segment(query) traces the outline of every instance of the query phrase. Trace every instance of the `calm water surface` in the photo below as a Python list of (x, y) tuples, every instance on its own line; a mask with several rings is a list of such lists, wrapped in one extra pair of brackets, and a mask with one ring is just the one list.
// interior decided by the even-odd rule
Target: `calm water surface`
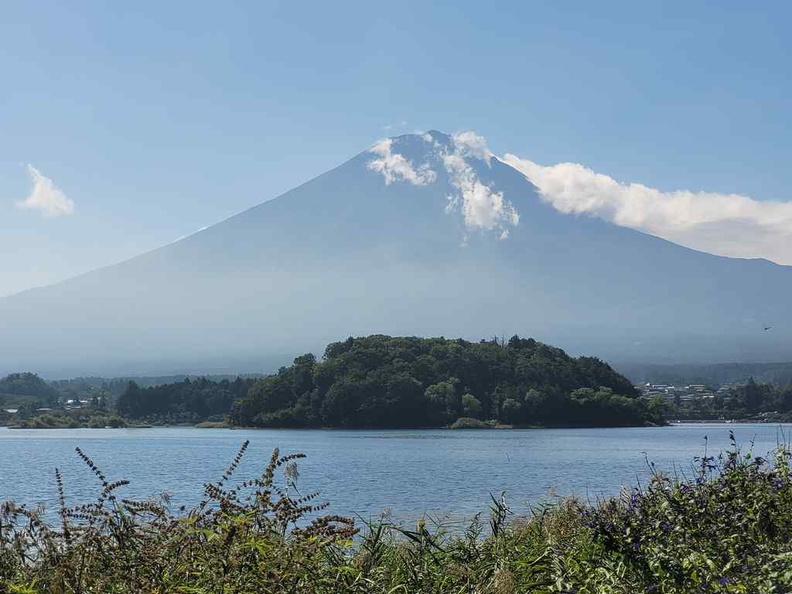
[(241, 480), (259, 474), (275, 446), (283, 453), (304, 452), (308, 457), (300, 462), (299, 486), (305, 491), (320, 490), (333, 513), (355, 514), (369, 519), (388, 509), (396, 520), (411, 521), (426, 512), (455, 521), (485, 510), (491, 493), (504, 492), (514, 510), (525, 510), (530, 504), (573, 493), (587, 498), (618, 493), (622, 485), (632, 485), (648, 476), (646, 456), (660, 469), (688, 471), (694, 457), (703, 454), (706, 435), (710, 453), (727, 447), (730, 428), (746, 448), (752, 440), (754, 452), (763, 456), (788, 434), (790, 426), (694, 424), (659, 428), (487, 430), (481, 431), (416, 430), (409, 431), (217, 430), (183, 428), (34, 430), (0, 429), (0, 498), (52, 506), (56, 500), (53, 469), (62, 469), (69, 504), (91, 500), (98, 491), (98, 482), (73, 451), (78, 444), (104, 470), (110, 480), (128, 478), (133, 482), (124, 489), (124, 496), (141, 498), (166, 491), (172, 495), (175, 504), (194, 504), (200, 500), (203, 482), (217, 480), (245, 438), (251, 440), (250, 448), (236, 476)]

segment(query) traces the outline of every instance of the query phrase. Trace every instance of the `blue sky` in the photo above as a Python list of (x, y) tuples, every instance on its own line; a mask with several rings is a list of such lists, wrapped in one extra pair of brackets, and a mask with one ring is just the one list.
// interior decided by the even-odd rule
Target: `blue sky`
[[(48, 283), (152, 249), (277, 195), (340, 163), (384, 136), (414, 130), (477, 130), (496, 154), (514, 153), (541, 164), (576, 162), (625, 182), (638, 182), (663, 190), (685, 189), (748, 195), (758, 200), (789, 201), (786, 173), (792, 155), (788, 24), (792, 10), (785, 2), (763, 2), (761, 12), (742, 2), (580, 2), (402, 2), (398, 3), (192, 2), (58, 2), (44, 1), (4, 5), (0, 38), (0, 295)], [(52, 181), (75, 206), (70, 216), (45, 217), (37, 210), (17, 207), (32, 192), (28, 163)]]

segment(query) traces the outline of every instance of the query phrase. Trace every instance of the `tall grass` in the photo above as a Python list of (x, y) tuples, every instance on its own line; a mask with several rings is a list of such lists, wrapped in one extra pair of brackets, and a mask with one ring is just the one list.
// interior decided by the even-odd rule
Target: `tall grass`
[(326, 593), (467, 593), (498, 594), (532, 592), (601, 593), (792, 592), (792, 481), (789, 450), (780, 446), (770, 461), (743, 451), (735, 444), (723, 454), (698, 458), (691, 476), (670, 477), (655, 471), (649, 484), (593, 504), (572, 500), (537, 508), (530, 517), (515, 517), (503, 499), (493, 497), (489, 513), (476, 516), (464, 532), (449, 532), (424, 520), (409, 529), (381, 521), (356, 527), (352, 519), (327, 514), (316, 493), (300, 495), (296, 488), (298, 454), (283, 456), (276, 450), (260, 476), (235, 483), (235, 472), (248, 446), (246, 441), (218, 482), (205, 484), (205, 498), (193, 509), (171, 509), (167, 499), (127, 500), (120, 495), (127, 481), (111, 481), (82, 450), (76, 451), (97, 481), (96, 501), (68, 507), (67, 486), (55, 471), (60, 510), (56, 517), (9, 501), (0, 507), (0, 579), (3, 591), (31, 593), (167, 593), (307, 592)]

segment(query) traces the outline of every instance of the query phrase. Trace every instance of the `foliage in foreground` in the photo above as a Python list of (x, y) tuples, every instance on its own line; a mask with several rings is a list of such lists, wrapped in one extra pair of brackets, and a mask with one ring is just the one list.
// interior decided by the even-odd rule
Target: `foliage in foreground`
[(657, 472), (646, 486), (594, 505), (568, 500), (559, 505), (537, 509), (531, 518), (514, 518), (504, 502), (494, 498), (487, 523), (476, 517), (466, 532), (451, 534), (422, 520), (413, 531), (384, 522), (368, 525), (358, 536), (351, 520), (334, 516), (313, 517), (326, 506), (315, 503), (316, 494), (300, 496), (295, 487), (297, 455), (280, 456), (276, 450), (261, 477), (231, 486), (231, 478), (246, 448), (246, 443), (219, 482), (206, 485), (206, 499), (194, 509), (171, 512), (166, 501), (136, 502), (117, 498), (126, 481), (110, 482), (85, 454), (79, 453), (102, 487), (96, 503), (67, 508), (61, 478), (57, 476), (61, 505), (59, 525), (45, 523), (40, 512), (6, 502), (0, 511), (0, 577), (8, 592), (154, 592), (479, 593), (544, 592), (591, 593), (788, 592), (792, 586), (792, 486), (788, 451), (780, 447), (772, 461), (742, 453), (736, 446), (721, 456), (699, 458), (691, 478), (670, 479)]

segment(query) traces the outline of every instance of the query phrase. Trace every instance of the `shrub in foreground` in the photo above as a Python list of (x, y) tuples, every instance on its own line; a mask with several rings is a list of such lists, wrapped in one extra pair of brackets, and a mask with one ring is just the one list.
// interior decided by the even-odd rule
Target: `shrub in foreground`
[[(78, 454), (98, 480), (101, 489), (95, 502), (67, 508), (61, 475), (56, 471), (60, 505), (58, 526), (46, 522), (41, 511), (5, 502), (0, 510), (0, 581), (12, 592), (82, 593), (87, 592), (232, 592), (291, 591), (313, 582), (313, 568), (323, 567), (325, 556), (356, 533), (352, 520), (336, 516), (324, 516), (302, 522), (305, 517), (325, 508), (327, 504), (315, 503), (316, 493), (299, 496), (293, 492), (298, 454), (280, 456), (276, 449), (262, 475), (229, 487), (229, 481), (248, 446), (246, 442), (218, 482), (205, 485), (205, 498), (195, 509), (170, 511), (167, 499), (140, 501), (119, 498), (118, 491), (129, 482), (125, 480), (110, 482), (92, 460), (78, 448)], [(277, 470), (285, 470), (286, 483), (280, 486), (275, 478)]]
[(771, 461), (740, 451), (736, 444), (724, 455), (699, 457), (689, 477), (670, 478), (656, 471), (648, 485), (591, 505), (570, 499), (554, 506), (538, 507), (529, 518), (515, 518), (502, 498), (493, 498), (488, 520), (476, 515), (465, 532), (449, 532), (424, 520), (411, 530), (382, 521), (365, 526), (359, 534), (350, 518), (318, 515), (326, 505), (315, 503), (317, 494), (301, 495), (296, 491), (296, 461), (301, 455), (281, 456), (276, 451), (260, 477), (231, 486), (231, 478), (248, 444), (244, 445), (219, 482), (205, 485), (206, 499), (193, 509), (171, 511), (166, 500), (134, 501), (118, 498), (126, 481), (110, 482), (84, 453), (78, 452), (100, 483), (97, 502), (67, 508), (62, 481), (56, 473), (61, 501), (58, 525), (47, 523), (40, 511), (6, 502), (0, 510), (0, 578), (9, 592), (166, 592), (467, 593), (496, 594), (532, 592), (598, 593), (789, 592), (792, 587), (792, 486), (788, 450), (779, 447)]

